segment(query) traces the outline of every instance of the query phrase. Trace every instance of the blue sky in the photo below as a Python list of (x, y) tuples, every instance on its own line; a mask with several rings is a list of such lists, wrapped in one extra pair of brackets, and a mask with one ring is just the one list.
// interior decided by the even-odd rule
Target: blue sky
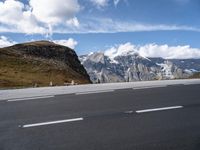
[(59, 43), (70, 44), (76, 51), (79, 55), (88, 53), (92, 51), (106, 50), (114, 46), (129, 42), (135, 45), (144, 45), (153, 43), (158, 45), (179, 46), (189, 45), (190, 47), (200, 49), (200, 1), (198, 0), (117, 0), (29, 0), (31, 1), (23, 0), (19, 1), (15, 0), (0, 0), (0, 35), (4, 40), (0, 39), (0, 41), (5, 42), (1, 45), (7, 45), (4, 43), (12, 43), (25, 42), (35, 40), (51, 40), (56, 41)]

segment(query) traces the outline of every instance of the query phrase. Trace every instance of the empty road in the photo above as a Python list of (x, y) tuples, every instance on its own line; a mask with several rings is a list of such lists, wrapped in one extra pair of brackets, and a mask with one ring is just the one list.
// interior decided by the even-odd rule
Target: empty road
[(181, 85), (172, 85), (160, 87), (146, 88), (112, 89), (95, 92), (84, 92), (60, 95), (53, 95), (24, 98), (9, 99), (0, 101), (0, 150), (200, 150), (200, 84), (190, 85)]

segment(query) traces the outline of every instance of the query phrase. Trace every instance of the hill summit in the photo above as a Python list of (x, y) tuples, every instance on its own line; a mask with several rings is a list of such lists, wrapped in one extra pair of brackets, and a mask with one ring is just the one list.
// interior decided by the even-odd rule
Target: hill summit
[(11, 87), (30, 87), (35, 85), (40, 86), (49, 86), (49, 84), (56, 85), (63, 85), (73, 82), (78, 84), (91, 83), (91, 82), (87, 73), (83, 66), (81, 64), (75, 51), (67, 47), (59, 45), (49, 41), (33, 41), (35, 42), (24, 43), (15, 45), (10, 47), (0, 48), (0, 88)]

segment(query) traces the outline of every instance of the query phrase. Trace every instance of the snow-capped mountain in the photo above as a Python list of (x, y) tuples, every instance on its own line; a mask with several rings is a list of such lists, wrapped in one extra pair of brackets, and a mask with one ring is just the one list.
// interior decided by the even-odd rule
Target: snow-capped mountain
[[(176, 65), (180, 63), (182, 64), (184, 63), (177, 60), (166, 60), (162, 58), (149, 58), (141, 56), (138, 52), (134, 50), (134, 47), (127, 48), (127, 45), (125, 50), (124, 47), (120, 47), (116, 50), (117, 49), (111, 49), (105, 52), (99, 52), (91, 53), (87, 55), (83, 55), (79, 57), (80, 61), (84, 66), (93, 82), (107, 83), (108, 82), (128, 82), (133, 81), (154, 80), (173, 79), (182, 78), (187, 78), (193, 74), (193, 71), (199, 67), (191, 68)], [(200, 71), (200, 66), (199, 69)]]

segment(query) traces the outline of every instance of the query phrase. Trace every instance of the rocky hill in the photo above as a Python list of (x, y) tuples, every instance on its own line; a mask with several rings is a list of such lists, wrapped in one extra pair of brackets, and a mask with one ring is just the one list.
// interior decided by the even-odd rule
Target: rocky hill
[(90, 76), (90, 78), (94, 83), (98, 82), (102, 83), (113, 82), (128, 82), (135, 81), (156, 80), (177, 79), (188, 78), (194, 74), (198, 69), (200, 70), (199, 64), (191, 65), (195, 63), (193, 62), (198, 62), (198, 60), (192, 60), (194, 59), (188, 60), (166, 60), (162, 58), (147, 58), (140, 55), (134, 51), (128, 51), (124, 50), (123, 53), (119, 53), (108, 55), (104, 53), (98, 52), (87, 55), (80, 56), (79, 58)]
[(91, 82), (87, 73), (83, 66), (81, 64), (74, 50), (64, 46), (58, 45), (48, 41), (38, 41), (34, 42), (19, 44), (13, 46), (0, 49), (0, 88), (11, 87), (24, 87), (39, 86), (60, 85), (64, 85), (73, 82), (78, 84), (91, 83)]

